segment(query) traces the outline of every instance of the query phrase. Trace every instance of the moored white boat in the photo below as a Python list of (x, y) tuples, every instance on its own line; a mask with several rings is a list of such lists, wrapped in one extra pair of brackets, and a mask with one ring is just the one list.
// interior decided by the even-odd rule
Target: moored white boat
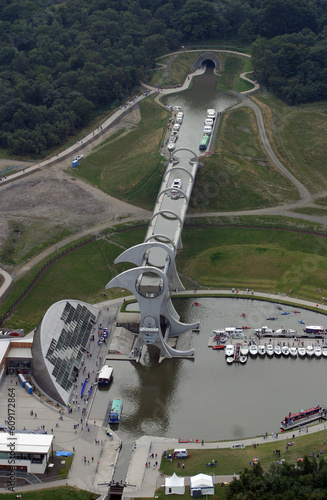
[(322, 354), (322, 350), (320, 346), (315, 346), (314, 349), (314, 353), (315, 357), (320, 358), (321, 358)]
[(228, 344), (227, 346), (226, 344), (225, 351), (225, 356), (228, 357), (233, 357), (234, 355), (235, 350), (234, 345), (230, 344)]
[(268, 357), (272, 357), (274, 354), (274, 349), (272, 345), (270, 344), (268, 344), (266, 349), (266, 353)]
[(286, 357), (288, 357), (290, 353), (289, 347), (287, 346), (282, 346), (281, 351), (282, 351), (282, 355)]
[(232, 356), (228, 356), (227, 358), (226, 356), (226, 361), (228, 364), (232, 364), (234, 361), (234, 357)]
[(239, 360), (241, 364), (245, 364), (247, 360), (247, 356), (243, 355), (241, 355), (239, 359)]
[(306, 348), (306, 353), (308, 357), (312, 357), (314, 354), (314, 349), (312, 345), (308, 345)]
[(297, 357), (297, 348), (293, 346), (291, 347), (290, 348), (290, 356), (294, 358)]
[(215, 119), (216, 115), (216, 113), (215, 109), (207, 109), (207, 118), (210, 118)]
[(274, 333), (274, 330), (271, 329), (266, 326), (263, 326), (260, 328), (255, 329), (255, 333), (258, 335), (264, 335), (268, 336), (273, 334), (271, 333)]
[(249, 352), (249, 346), (246, 344), (242, 344), (240, 350), (240, 354), (243, 356), (247, 356)]
[(254, 357), (257, 356), (258, 352), (258, 349), (256, 345), (254, 344), (250, 346), (249, 351), (250, 355)]
[(258, 352), (259, 356), (260, 356), (264, 357), (266, 354), (266, 347), (263, 345), (259, 345), (258, 348)]
[(278, 345), (274, 347), (274, 354), (277, 356), (281, 356), (282, 352), (281, 349), (282, 348)]
[(325, 358), (327, 358), (327, 346), (323, 346), (322, 349), (322, 356)]
[(276, 330), (275, 334), (276, 333), (278, 335), (293, 336), (297, 334), (297, 330), (288, 328), (283, 328)]
[(303, 347), (299, 347), (298, 349), (298, 353), (299, 357), (304, 358), (306, 355), (306, 349)]

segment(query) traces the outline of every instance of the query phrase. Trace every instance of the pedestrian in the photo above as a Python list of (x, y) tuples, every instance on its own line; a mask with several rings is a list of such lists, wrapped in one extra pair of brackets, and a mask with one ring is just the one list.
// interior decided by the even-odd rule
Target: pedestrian
[(91, 461), (92, 459), (92, 464), (94, 461), (94, 457), (92, 455)]

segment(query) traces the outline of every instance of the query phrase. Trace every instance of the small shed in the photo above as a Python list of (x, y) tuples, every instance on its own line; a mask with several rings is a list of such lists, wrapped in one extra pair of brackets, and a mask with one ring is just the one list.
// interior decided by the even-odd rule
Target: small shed
[(199, 497), (205, 495), (213, 495), (214, 493), (214, 487), (213, 480), (212, 476), (204, 474), (199, 474), (192, 477), (190, 477), (190, 488), (191, 496), (195, 497)]
[(184, 478), (180, 477), (178, 477), (175, 473), (170, 477), (166, 477), (165, 480), (165, 493), (166, 495), (173, 494), (185, 494), (185, 483)]

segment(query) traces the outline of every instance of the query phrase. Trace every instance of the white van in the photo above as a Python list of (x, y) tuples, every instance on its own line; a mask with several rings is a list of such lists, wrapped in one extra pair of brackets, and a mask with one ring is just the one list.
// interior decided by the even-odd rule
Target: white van
[(183, 448), (184, 449), (175, 449), (174, 452), (174, 458), (178, 459), (179, 458), (187, 458), (188, 456), (188, 454), (187, 449)]

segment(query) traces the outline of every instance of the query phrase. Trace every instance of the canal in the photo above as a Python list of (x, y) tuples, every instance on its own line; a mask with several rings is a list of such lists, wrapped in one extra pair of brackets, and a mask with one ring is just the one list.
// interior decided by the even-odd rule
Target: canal
[(217, 91), (218, 76), (214, 74), (214, 70), (213, 65), (209, 65), (205, 73), (193, 78), (192, 85), (190, 89), (186, 91), (166, 96), (162, 101), (170, 106), (182, 106), (184, 113), (183, 123), (180, 129), (178, 139), (176, 144), (176, 148), (183, 147), (189, 148), (197, 154), (201, 154), (198, 147), (203, 135), (204, 121), (206, 117), (206, 111), (211, 108), (216, 110), (217, 113), (223, 111), (237, 102), (238, 98), (233, 95)]

